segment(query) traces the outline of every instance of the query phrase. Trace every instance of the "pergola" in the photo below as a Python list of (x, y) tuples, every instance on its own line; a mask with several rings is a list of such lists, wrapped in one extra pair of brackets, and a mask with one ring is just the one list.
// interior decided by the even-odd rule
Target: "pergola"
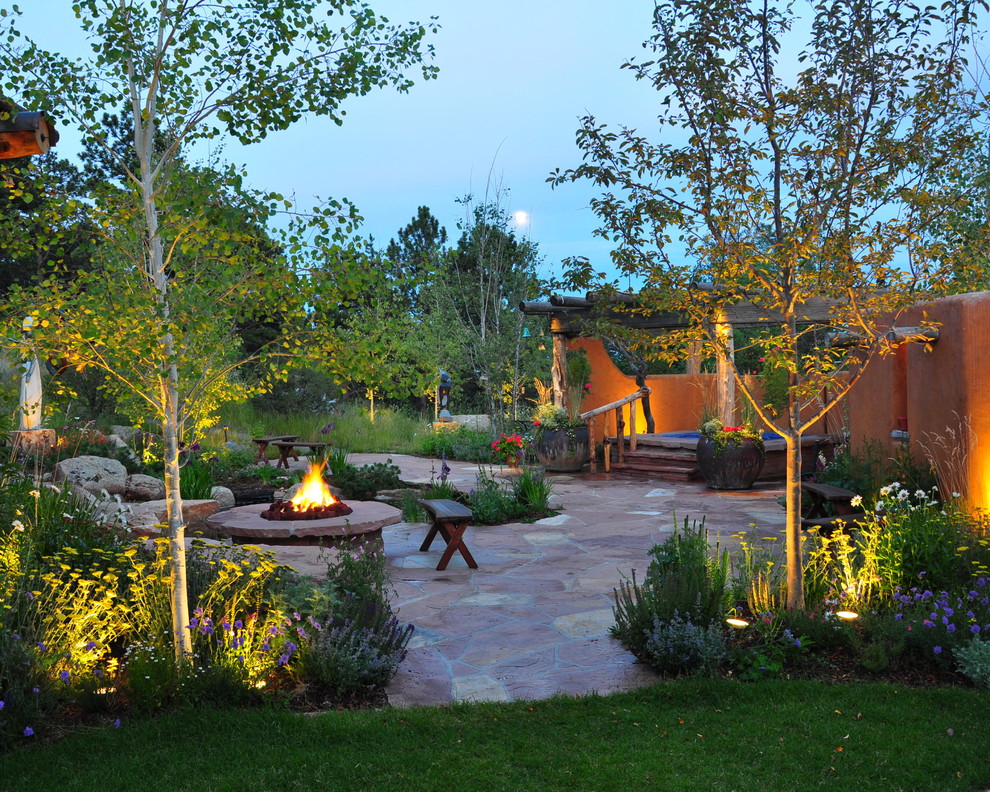
[[(553, 344), (552, 382), (555, 404), (562, 407), (567, 385), (566, 351), (567, 339), (587, 334), (588, 328), (602, 321), (654, 335), (688, 327), (690, 323), (684, 314), (665, 311), (649, 311), (639, 307), (639, 297), (634, 294), (618, 292), (607, 293), (588, 292), (585, 297), (554, 295), (547, 301), (522, 301), (518, 308), (524, 315), (549, 316)], [(725, 344), (731, 356), (733, 352), (733, 328), (780, 325), (784, 320), (783, 316), (748, 302), (738, 302), (713, 310), (712, 321), (715, 331)], [(735, 400), (735, 382), (728, 364), (720, 356), (717, 371), (719, 413), (724, 423), (731, 423)], [(832, 324), (835, 300), (814, 297), (801, 304), (801, 324)], [(938, 330), (931, 328), (905, 327), (892, 329), (886, 336), (894, 344), (918, 339), (931, 344), (938, 340)], [(854, 346), (862, 340), (854, 333), (837, 329), (830, 342), (838, 346)], [(689, 361), (688, 373), (699, 373), (700, 360)], [(696, 283), (690, 287), (699, 290), (712, 290), (712, 285)]]

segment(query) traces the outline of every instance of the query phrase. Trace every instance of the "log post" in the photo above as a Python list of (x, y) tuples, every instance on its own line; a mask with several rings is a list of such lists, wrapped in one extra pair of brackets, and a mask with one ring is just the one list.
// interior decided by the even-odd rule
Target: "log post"
[(561, 333), (554, 332), (552, 336), (552, 380), (553, 402), (555, 407), (567, 407), (566, 403), (568, 386), (566, 354), (566, 337)]
[(735, 425), (735, 405), (736, 399), (735, 382), (731, 365), (729, 361), (734, 358), (734, 341), (732, 324), (725, 320), (725, 315), (721, 314), (716, 324), (715, 330), (719, 347), (717, 357), (717, 384), (718, 416), (724, 425)]

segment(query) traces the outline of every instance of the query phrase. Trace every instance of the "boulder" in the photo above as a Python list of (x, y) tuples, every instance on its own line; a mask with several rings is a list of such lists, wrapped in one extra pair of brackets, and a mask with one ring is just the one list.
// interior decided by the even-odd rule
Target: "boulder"
[(219, 503), (220, 509), (226, 509), (234, 507), (236, 503), (234, 494), (229, 488), (221, 486), (214, 486), (211, 491), (211, 498)]
[(492, 430), (492, 424), (490, 416), (486, 414), (477, 414), (475, 415), (456, 415), (452, 416), (452, 421), (460, 425), (474, 430), (486, 432)]
[[(154, 537), (168, 534), (164, 527), (167, 523), (167, 502), (163, 499), (130, 505), (129, 525), (134, 533), (143, 536)], [(216, 532), (206, 524), (207, 518), (221, 509), (219, 503), (214, 500), (184, 500), (182, 503), (184, 516), (187, 526), (186, 532), (187, 536), (202, 532), (212, 536)]]
[(166, 494), (164, 481), (158, 478), (142, 474), (133, 474), (127, 477), (125, 496), (127, 500), (143, 502), (148, 501), (164, 499)]
[(94, 456), (84, 455), (59, 461), (55, 468), (54, 481), (78, 485), (90, 493), (99, 495), (105, 492), (111, 495), (125, 495), (128, 473), (120, 461)]
[(110, 430), (111, 435), (116, 435), (125, 445), (134, 446), (135, 438), (138, 430), (131, 426), (111, 425)]

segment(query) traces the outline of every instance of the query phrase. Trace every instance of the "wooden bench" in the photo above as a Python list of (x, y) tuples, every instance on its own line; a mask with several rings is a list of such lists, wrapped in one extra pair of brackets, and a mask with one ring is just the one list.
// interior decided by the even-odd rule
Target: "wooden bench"
[(477, 569), (478, 565), (463, 540), (464, 532), (473, 519), (473, 514), (469, 508), (453, 500), (438, 499), (432, 500), (424, 499), (417, 502), (431, 516), (432, 524), (426, 537), (420, 548), (421, 552), (428, 551), (437, 534), (441, 535), (447, 545), (436, 568), (438, 572), (445, 570), (455, 550), (459, 550), (469, 568)]
[[(826, 536), (837, 530), (844, 531), (853, 523), (866, 517), (865, 512), (859, 511), (852, 504), (852, 500), (856, 497), (856, 493), (837, 486), (812, 482), (802, 482), (802, 528), (808, 529), (817, 528)], [(830, 514), (830, 506), (837, 514)]]
[(267, 450), (268, 445), (280, 441), (293, 441), (298, 439), (298, 435), (282, 435), (280, 436), (273, 436), (257, 438), (252, 438), (252, 442), (258, 445), (259, 450), (258, 455), (258, 461), (263, 462), (268, 465)]
[(283, 467), (289, 469), (288, 458), (291, 455), (294, 460), (298, 461), (299, 458), (296, 449), (301, 449), (308, 448), (315, 452), (330, 447), (332, 443), (326, 442), (308, 442), (293, 440), (277, 440), (270, 443), (271, 445), (278, 449), (280, 455), (275, 467)]

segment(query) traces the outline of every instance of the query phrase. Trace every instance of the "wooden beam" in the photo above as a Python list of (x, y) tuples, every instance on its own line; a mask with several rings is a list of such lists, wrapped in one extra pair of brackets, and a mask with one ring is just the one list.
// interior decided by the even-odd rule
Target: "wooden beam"
[(59, 136), (53, 125), (42, 112), (18, 111), (12, 118), (0, 121), (0, 159), (10, 159), (46, 153), (52, 145), (57, 143)]

